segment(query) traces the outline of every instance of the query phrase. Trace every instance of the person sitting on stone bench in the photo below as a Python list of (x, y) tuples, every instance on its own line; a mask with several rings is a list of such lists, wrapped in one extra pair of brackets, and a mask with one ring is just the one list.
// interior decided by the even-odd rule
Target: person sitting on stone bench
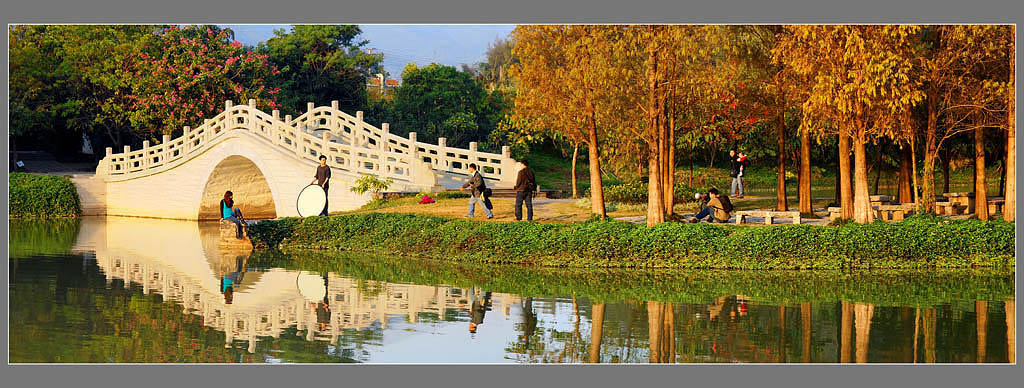
[(224, 197), (220, 202), (220, 206), (222, 214), (222, 219), (230, 221), (237, 225), (236, 239), (243, 239), (243, 229), (245, 226), (245, 220), (239, 208), (233, 206), (233, 192), (229, 190), (225, 192)]
[(728, 221), (730, 217), (730, 212), (734, 209), (727, 196), (721, 196), (716, 188), (711, 188), (708, 193), (709, 199), (706, 206), (692, 218), (690, 220), (691, 224), (698, 222), (705, 217), (709, 217), (709, 221), (712, 222), (718, 221), (724, 223)]

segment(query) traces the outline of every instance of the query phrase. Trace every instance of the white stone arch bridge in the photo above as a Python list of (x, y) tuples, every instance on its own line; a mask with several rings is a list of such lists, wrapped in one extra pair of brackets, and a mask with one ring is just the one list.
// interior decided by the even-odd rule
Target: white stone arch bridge
[(417, 141), (415, 132), (403, 137), (391, 134), (387, 122), (379, 128), (363, 121), (361, 111), (352, 116), (339, 110), (335, 101), (329, 106), (316, 107), (309, 102), (307, 112), (296, 118), (287, 115), (282, 119), (276, 109), (270, 115), (257, 109), (253, 99), (246, 105), (234, 105), (227, 100), (224, 111), (196, 128), (185, 127), (182, 136), (173, 139), (165, 135), (159, 145), (150, 145), (147, 140), (138, 151), (126, 146), (120, 154), (108, 147), (95, 175), (87, 181), (76, 179), (84, 206), (97, 208), (86, 212), (114, 215), (194, 220), (219, 218), (217, 205), (225, 190), (233, 190), (236, 202), (248, 218), (297, 217), (295, 202), (298, 194), (312, 179), (320, 155), (326, 155), (332, 172), (329, 191), (329, 212), (356, 209), (372, 199), (370, 194), (356, 195), (349, 190), (353, 183), (363, 173), (394, 180), (388, 191), (405, 192), (432, 192), (459, 187), (468, 176), (468, 164), (476, 163), (492, 188), (512, 188), (515, 180), (515, 160), (510, 157), (508, 146), (499, 154), (477, 151), (477, 143), (471, 143), (468, 149), (448, 147), (443, 137), (435, 145)]

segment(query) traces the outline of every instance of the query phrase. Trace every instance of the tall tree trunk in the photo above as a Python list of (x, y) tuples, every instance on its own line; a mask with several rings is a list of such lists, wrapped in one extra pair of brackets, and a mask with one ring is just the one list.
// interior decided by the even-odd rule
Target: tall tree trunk
[(910, 142), (911, 160), (911, 165), (913, 198), (913, 202), (919, 206), (920, 206), (919, 190), (918, 181), (917, 167), (916, 150), (916, 142), (915, 137), (912, 137)]
[(593, 109), (590, 109), (590, 116), (588, 122), (587, 142), (588, 148), (589, 169), (591, 185), (590, 189), (591, 193), (592, 213), (596, 214), (602, 218), (606, 217), (606, 212), (603, 194), (603, 187), (601, 179), (601, 174), (599, 158), (598, 141), (596, 129), (596, 124)]
[(810, 143), (809, 128), (803, 127), (800, 131), (800, 138), (801, 144), (800, 155), (801, 165), (800, 165), (798, 190), (799, 192), (799, 211), (805, 215), (810, 215), (813, 210), (813, 202), (811, 185), (810, 154)]
[(852, 324), (853, 318), (853, 306), (850, 302), (842, 301), (841, 304), (841, 314), (840, 357), (840, 363), (850, 363), (851, 345)]
[(908, 144), (908, 147), (901, 147), (900, 152), (900, 160), (898, 180), (898, 201), (901, 203), (909, 203), (913, 202), (913, 193), (911, 190), (911, 151)]
[(854, 217), (856, 222), (861, 223), (870, 223), (873, 218), (873, 212), (870, 203), (870, 198), (868, 190), (868, 179), (867, 172), (865, 138), (860, 128), (854, 131), (856, 135), (853, 140), (855, 161), (854, 166)]
[[(647, 226), (653, 226), (664, 222), (665, 217), (664, 206), (664, 185), (662, 173), (662, 163), (665, 147), (664, 143), (665, 139), (661, 121), (662, 115), (659, 81), (659, 41), (657, 37), (649, 42), (647, 49), (647, 79), (648, 83), (647, 120), (647, 132), (652, 135), (654, 139), (647, 139), (649, 151), (648, 160), (648, 203)], [(659, 27), (650, 26), (651, 32), (657, 35)]]
[(987, 333), (988, 315), (988, 301), (975, 301), (976, 321), (977, 343), (977, 363), (984, 363), (986, 358)]
[[(1015, 55), (1010, 55), (1010, 75), (1009, 80), (1007, 142), (1006, 145), (1006, 173), (1005, 200), (1003, 210), (1003, 219), (1007, 221), (1014, 221), (1015, 217), (1015, 94)], [(1011, 40), (1014, 44), (1012, 47), (1015, 47), (1015, 27), (1011, 25)]]
[(934, 87), (928, 87), (926, 97), (928, 113), (925, 134), (925, 147), (923, 164), (921, 185), (922, 189), (922, 199), (920, 204), (925, 212), (933, 213), (935, 209), (934, 167), (937, 154), (937, 146), (936, 142), (938, 94)]
[(873, 166), (876, 170), (876, 178), (874, 182), (874, 188), (873, 192), (875, 196), (879, 194), (878, 190), (880, 182), (880, 177), (882, 173), (883, 168), (882, 167), (883, 157), (883, 153), (884, 149), (879, 144), (878, 151), (878, 157), (875, 162)]
[(834, 189), (835, 189), (834, 194), (834, 202), (842, 206), (841, 196), (842, 176), (841, 171), (836, 174)]
[[(997, 168), (997, 171), (1000, 171), (999, 192), (999, 197), (1005, 197), (1005, 180), (1006, 176), (1005, 171), (1007, 163), (1007, 158), (1005, 146), (1001, 155), (1001, 170)], [(1008, 132), (1004, 131), (1002, 132), (1003, 138), (1003, 144), (1006, 144), (1006, 139), (1008, 135)]]
[(713, 143), (711, 151), (711, 155), (708, 170), (713, 169), (714, 164), (715, 156), (717, 153), (717, 144)]
[(869, 303), (855, 303), (854, 309), (856, 324), (856, 363), (866, 363), (868, 358), (868, 351), (870, 334), (871, 322), (873, 316), (874, 306)]
[[(648, 198), (647, 226), (653, 226), (664, 222), (665, 217), (663, 209), (664, 200), (663, 197), (663, 186), (658, 182), (661, 180), (660, 163), (656, 157), (652, 157), (649, 161), (648, 166), (649, 171)], [(656, 154), (657, 150), (653, 148), (651, 151)]]
[(811, 328), (812, 324), (811, 319), (811, 306), (809, 302), (801, 303), (802, 343), (802, 363), (810, 363), (812, 358), (811, 355)]
[(788, 211), (788, 206), (786, 192), (785, 167), (785, 122), (784, 111), (779, 113), (777, 128), (777, 145), (778, 149), (777, 166), (777, 183), (776, 210), (781, 211)]
[(1005, 316), (1007, 330), (1006, 334), (1007, 342), (1008, 363), (1015, 363), (1015, 301), (1009, 300), (1004, 302)]
[(571, 169), (571, 180), (572, 198), (578, 198), (578, 186), (576, 169), (577, 165), (577, 162), (579, 143), (574, 141), (573, 145), (573, 149)]
[(848, 130), (841, 130), (839, 136), (839, 161), (840, 167), (839, 176), (841, 215), (840, 219), (848, 220), (854, 218), (854, 207), (853, 188), (851, 185), (851, 176), (850, 155), (851, 141)]
[(975, 207), (976, 215), (979, 220), (989, 220), (987, 201), (987, 195), (985, 171), (984, 127), (980, 127), (975, 130), (974, 136), (975, 156)]
[(952, 161), (953, 151), (948, 147), (940, 152), (945, 156), (942, 158), (943, 168), (943, 186), (942, 193), (946, 193), (951, 192), (950, 187), (950, 176), (952, 168)]
[(666, 167), (662, 174), (665, 176), (665, 195), (664, 199), (665, 205), (665, 215), (672, 215), (674, 211), (675, 161), (675, 148), (674, 143), (675, 139), (674, 130), (674, 115), (671, 115), (668, 120), (667, 135), (667, 148)]
[(693, 176), (694, 156), (692, 155), (692, 151), (691, 149), (691, 154), (689, 158), (689, 168), (688, 185), (692, 187), (693, 185)]
[(600, 349), (602, 338), (602, 334), (605, 308), (605, 303), (600, 304), (594, 304), (591, 323), (591, 340), (589, 350), (589, 355), (588, 359), (590, 363), (600, 363)]

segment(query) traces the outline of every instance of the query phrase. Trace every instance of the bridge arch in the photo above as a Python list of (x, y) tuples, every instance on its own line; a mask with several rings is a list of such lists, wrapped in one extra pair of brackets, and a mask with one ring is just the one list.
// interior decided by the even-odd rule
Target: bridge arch
[(277, 214), (273, 193), (267, 179), (260, 168), (249, 158), (239, 155), (229, 155), (218, 163), (207, 177), (199, 207), (198, 220), (212, 220), (222, 218), (219, 202), (223, 197), (223, 193), (228, 190), (233, 192), (236, 206), (242, 210), (244, 216), (249, 219), (269, 219), (276, 218)]

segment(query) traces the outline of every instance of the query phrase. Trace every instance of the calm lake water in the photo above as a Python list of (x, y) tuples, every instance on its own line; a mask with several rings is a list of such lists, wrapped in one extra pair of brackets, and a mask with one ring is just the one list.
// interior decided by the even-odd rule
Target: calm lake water
[(10, 221), (10, 361), (16, 363), (55, 362), (340, 363), (800, 363), (1003, 363), (1015, 361), (1015, 312), (1013, 274), (1009, 271), (932, 270), (928, 271), (795, 272), (707, 271), (672, 272), (572, 271), (501, 266), (467, 266), (389, 256), (312, 252), (289, 255), (262, 252), (252, 255), (220, 248), (216, 225), (161, 220), (87, 217), (77, 221)]

